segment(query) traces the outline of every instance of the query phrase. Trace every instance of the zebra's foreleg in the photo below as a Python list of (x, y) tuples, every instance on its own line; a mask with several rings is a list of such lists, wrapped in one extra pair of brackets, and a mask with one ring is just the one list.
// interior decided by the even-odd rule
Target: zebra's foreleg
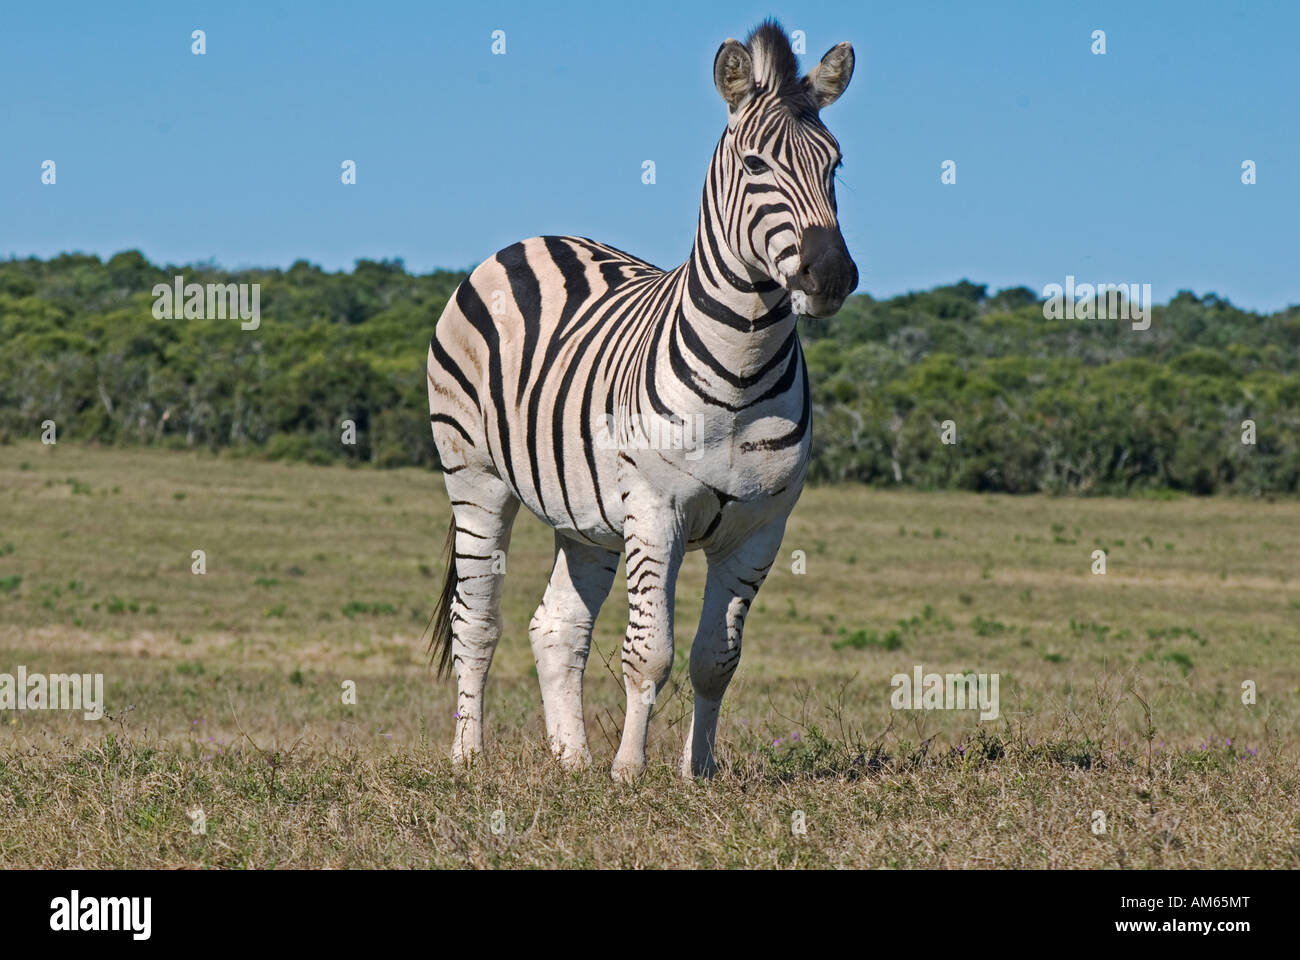
[(646, 739), (655, 699), (670, 676), (674, 651), (673, 628), (673, 601), (675, 585), (684, 550), (682, 523), (671, 502), (647, 489), (635, 489), (625, 497), (624, 537), (625, 541), (629, 622), (622, 650), (622, 663), (627, 705), (622, 736), (611, 773), (614, 780), (627, 783), (644, 772)]
[(692, 721), (681, 762), (681, 774), (686, 777), (711, 777), (716, 769), (715, 748), (718, 717), (724, 693), (739, 663), (745, 617), (780, 548), (785, 525), (784, 517), (763, 527), (728, 555), (721, 557), (710, 556), (701, 618), (690, 654), (690, 674), (694, 697)]
[(542, 696), (548, 740), (552, 751), (563, 767), (572, 770), (584, 768), (592, 761), (587, 742), (583, 711), (583, 675), (589, 652), (592, 628), (599, 609), (608, 594), (617, 570), (618, 552), (570, 540), (557, 533), (555, 563), (547, 589), (529, 627), (529, 638), (536, 661)]
[(458, 689), (455, 733), (452, 748), (452, 760), (460, 764), (483, 749), (484, 690), (488, 671), (501, 633), (500, 602), (511, 530), (520, 503), (499, 478), (485, 472), (465, 470), (445, 476), (456, 526), (453, 561), (456, 586), (451, 608), (452, 658)]

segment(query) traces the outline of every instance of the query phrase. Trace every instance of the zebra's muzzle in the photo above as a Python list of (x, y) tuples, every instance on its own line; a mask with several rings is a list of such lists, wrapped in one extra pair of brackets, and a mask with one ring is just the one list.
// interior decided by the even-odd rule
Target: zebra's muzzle
[(858, 272), (839, 231), (821, 226), (813, 226), (804, 229), (800, 253), (800, 266), (790, 281), (790, 289), (805, 295), (796, 299), (803, 301), (803, 310), (795, 310), (802, 315), (824, 317), (834, 314), (858, 285)]

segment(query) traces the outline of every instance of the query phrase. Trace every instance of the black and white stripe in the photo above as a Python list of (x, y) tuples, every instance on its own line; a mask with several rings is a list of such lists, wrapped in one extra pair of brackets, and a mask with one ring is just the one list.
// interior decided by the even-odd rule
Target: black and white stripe
[(574, 768), (589, 761), (582, 711), (582, 679), (595, 615), (613, 583), (620, 551), (626, 552), (630, 618), (622, 655), (629, 710), (613, 774), (623, 780), (640, 774), (653, 697), (669, 676), (673, 654), (672, 593), (683, 552), (703, 548), (710, 564), (703, 613), (690, 657), (696, 716), (682, 763), (686, 774), (711, 773), (718, 706), (739, 658), (744, 616), (778, 551), (786, 518), (801, 490), (809, 462), (811, 415), (807, 374), (796, 330), (797, 314), (830, 315), (857, 284), (857, 274), (838, 229), (833, 184), (840, 149), (818, 115), (848, 85), (854, 57), (848, 44), (837, 45), (801, 80), (785, 32), (769, 20), (743, 44), (729, 39), (715, 58), (715, 82), (728, 108), (728, 124), (709, 165), (691, 259), (669, 272), (591, 239), (541, 236), (509, 246), (475, 269), (457, 291), (437, 324), (427, 360), (431, 419), (453, 509), (448, 573), (433, 641), (458, 678), (458, 714), (453, 756), (460, 760), (481, 749), (484, 682), (498, 637), (502, 560), (520, 503), (556, 529), (556, 559), (551, 581), (530, 627), (551, 745), (563, 763)]

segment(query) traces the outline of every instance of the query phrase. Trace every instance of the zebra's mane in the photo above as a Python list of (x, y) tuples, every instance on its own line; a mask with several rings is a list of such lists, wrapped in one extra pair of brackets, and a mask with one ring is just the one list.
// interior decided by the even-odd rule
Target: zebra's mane
[(753, 63), (755, 83), (796, 113), (816, 112), (816, 101), (799, 78), (798, 63), (787, 34), (777, 19), (769, 17), (751, 31), (746, 41)]

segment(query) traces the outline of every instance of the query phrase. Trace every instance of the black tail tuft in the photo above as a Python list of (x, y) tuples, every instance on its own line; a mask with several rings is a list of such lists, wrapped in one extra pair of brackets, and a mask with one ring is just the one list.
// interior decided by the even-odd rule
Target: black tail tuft
[(456, 521), (454, 515), (451, 520), (445, 548), (445, 577), (441, 593), (433, 616), (429, 650), (431, 662), (437, 662), (437, 677), (442, 678), (451, 674), (452, 660), (452, 606), (457, 592), (458, 582), (455, 560)]

